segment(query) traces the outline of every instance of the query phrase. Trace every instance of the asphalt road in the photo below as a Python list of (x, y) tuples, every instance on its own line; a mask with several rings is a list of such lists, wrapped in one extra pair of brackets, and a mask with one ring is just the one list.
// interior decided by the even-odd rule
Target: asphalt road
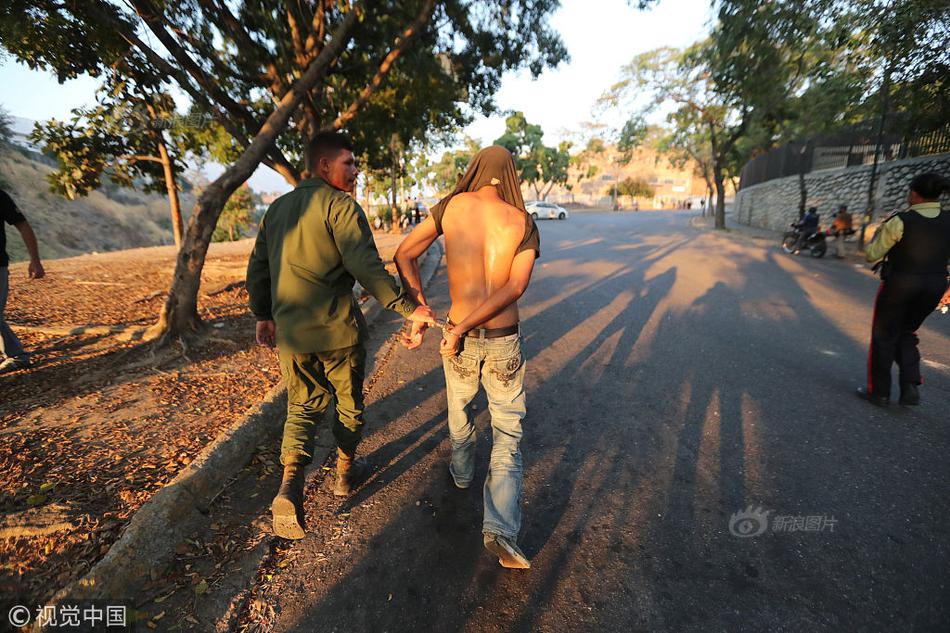
[[(417, 353), (395, 347), (370, 391), (368, 415), (374, 426), (361, 447), (379, 470), (349, 502), (338, 504), (325, 483), (309, 493), (310, 534), (285, 552), (260, 596), (273, 605), (278, 631), (741, 631), (786, 630), (949, 631), (950, 616), (950, 316), (932, 315), (920, 333), (925, 375), (922, 407), (879, 410), (856, 398), (853, 390), (863, 383), (875, 279), (851, 263), (786, 256), (775, 243), (695, 229), (689, 212), (575, 214), (568, 222), (541, 222), (542, 256), (521, 306), (528, 363), (523, 545), (534, 566), (528, 571), (505, 571), (481, 548), (481, 500), (490, 438), (484, 396), (478, 401), (479, 457), (475, 486), (462, 493), (448, 482), (444, 384), (435, 335)], [(448, 307), (443, 270), (428, 292), (438, 311)], [(732, 516), (751, 507), (750, 517)]]

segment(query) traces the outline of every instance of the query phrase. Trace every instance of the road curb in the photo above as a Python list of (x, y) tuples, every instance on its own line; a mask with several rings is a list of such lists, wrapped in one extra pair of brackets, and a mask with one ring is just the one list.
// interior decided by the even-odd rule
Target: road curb
[[(120, 537), (98, 563), (81, 578), (57, 592), (47, 604), (54, 605), (68, 599), (117, 599), (133, 598), (136, 590), (145, 580), (150, 571), (170, 556), (175, 545), (183, 540), (201, 521), (208, 512), (208, 506), (225, 484), (247, 464), (256, 448), (281, 429), (278, 421), (286, 411), (286, 390), (279, 384), (269, 391), (263, 401), (248, 409), (247, 413), (206, 446), (193, 462), (147, 501), (133, 516)], [(421, 264), (421, 275), (424, 288), (431, 281), (441, 262), (444, 248), (438, 240), (427, 251)], [(373, 297), (360, 307), (369, 326), (384, 310)], [(313, 462), (318, 465), (325, 460), (331, 448), (317, 446)], [(377, 369), (375, 362), (367, 378)]]

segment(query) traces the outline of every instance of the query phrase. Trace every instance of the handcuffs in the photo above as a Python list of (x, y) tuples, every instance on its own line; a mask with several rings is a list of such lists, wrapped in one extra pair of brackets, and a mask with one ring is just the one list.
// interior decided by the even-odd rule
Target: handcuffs
[(444, 339), (448, 334), (452, 334), (449, 330), (450, 325), (447, 317), (443, 319), (435, 319), (437, 325), (441, 330)]

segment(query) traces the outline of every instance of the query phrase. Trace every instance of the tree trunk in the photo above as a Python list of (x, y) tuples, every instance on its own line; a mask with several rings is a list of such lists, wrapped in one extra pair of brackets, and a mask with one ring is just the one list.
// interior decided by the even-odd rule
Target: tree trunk
[(332, 35), (332, 39), (268, 117), (255, 137), (235, 163), (209, 185), (199, 197), (194, 208), (178, 254), (171, 287), (157, 322), (146, 332), (146, 340), (157, 339), (157, 345), (165, 345), (177, 338), (200, 330), (201, 322), (197, 309), (197, 299), (202, 268), (217, 220), (231, 194), (252, 175), (279, 133), (283, 130), (306, 94), (327, 71), (332, 61), (339, 56), (351, 38), (357, 22), (357, 10), (349, 12)]
[(714, 225), (716, 229), (725, 229), (725, 179), (722, 168), (720, 152), (720, 145), (715, 126), (710, 121), (709, 125), (712, 162), (713, 178), (716, 189), (717, 199), (715, 211), (715, 220)]
[(799, 190), (800, 196), (798, 216), (799, 222), (804, 217), (807, 203), (807, 188), (805, 178), (806, 173), (805, 158), (809, 153), (811, 140), (807, 140), (801, 151), (802, 155), (799, 162), (798, 179)]
[(707, 176), (703, 176), (706, 184), (706, 194), (703, 202), (702, 217), (706, 218), (707, 211), (712, 209), (712, 195), (714, 190), (714, 186), (711, 178)]
[(159, 133), (157, 143), (159, 153), (164, 172), (164, 177), (169, 200), (172, 225), (175, 246), (180, 248), (184, 231), (179, 198), (176, 183), (173, 160), (169, 154), (163, 136)]
[(619, 184), (619, 168), (615, 174), (615, 181), (613, 193), (613, 201), (612, 210), (617, 210), (618, 206)]
[(390, 174), (391, 184), (391, 199), (393, 222), (391, 229), (391, 233), (401, 233), (400, 210), (398, 204), (397, 180), (398, 174), (398, 154), (400, 139), (397, 133), (393, 133), (390, 140), (391, 162), (391, 170)]
[(715, 224), (714, 225), (716, 229), (725, 229), (725, 179), (721, 168), (718, 164), (714, 166), (714, 182), (716, 190)]
[(878, 166), (887, 114), (891, 80), (892, 66), (890, 62), (886, 68), (881, 93), (880, 117), (876, 136), (875, 151), (869, 181), (866, 212), (862, 217), (858, 247), (860, 251), (864, 251), (867, 225), (873, 220), (875, 203), (875, 189), (877, 178)]
[(391, 172), (391, 201), (393, 222), (391, 228), (391, 233), (401, 233), (400, 210), (398, 204), (397, 184), (396, 175), (395, 156)]

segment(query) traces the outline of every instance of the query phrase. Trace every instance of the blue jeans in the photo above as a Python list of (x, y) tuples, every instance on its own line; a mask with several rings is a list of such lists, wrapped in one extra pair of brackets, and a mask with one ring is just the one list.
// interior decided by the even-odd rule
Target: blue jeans
[(17, 359), (27, 359), (28, 355), (24, 350), (18, 338), (9, 327), (4, 318), (4, 312), (8, 296), (9, 282), (9, 271), (7, 267), (0, 267), (0, 357), (5, 356)]
[(480, 384), (484, 386), (488, 398), (492, 429), (492, 445), (489, 473), (484, 485), (484, 507), (483, 530), (516, 540), (520, 530), (523, 469), (520, 447), (523, 419), (526, 413), (524, 384), (525, 366), (520, 334), (492, 339), (463, 338), (458, 356), (443, 358), (448, 406), (448, 424), (452, 447), (450, 470), (457, 483), (464, 486), (471, 482), (474, 476), (476, 435), (471, 406)]

